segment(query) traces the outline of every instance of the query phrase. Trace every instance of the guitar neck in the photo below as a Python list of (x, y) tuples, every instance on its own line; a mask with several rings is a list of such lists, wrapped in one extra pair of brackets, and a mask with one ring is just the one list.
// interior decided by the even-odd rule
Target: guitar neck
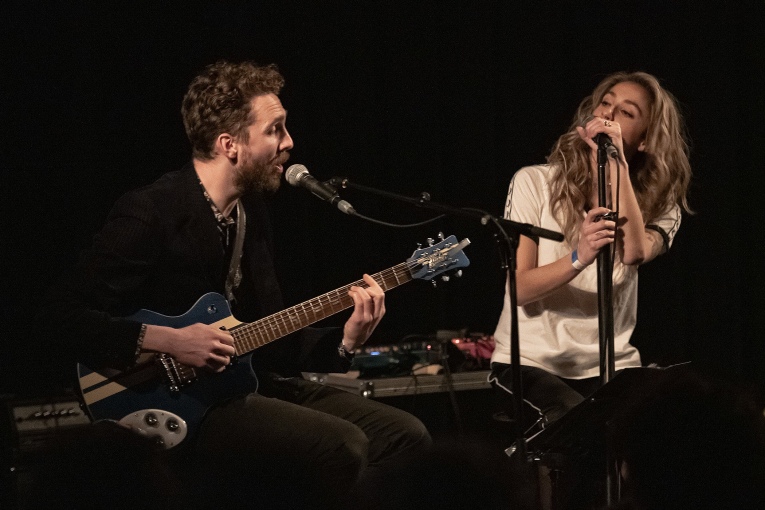
[[(357, 281), (254, 322), (241, 325), (229, 332), (234, 336), (237, 355), (243, 355), (269, 343), (353, 306), (353, 300), (348, 294), (351, 287), (356, 286), (365, 288), (369, 286), (362, 280)], [(385, 292), (413, 279), (408, 261), (371, 276)]]

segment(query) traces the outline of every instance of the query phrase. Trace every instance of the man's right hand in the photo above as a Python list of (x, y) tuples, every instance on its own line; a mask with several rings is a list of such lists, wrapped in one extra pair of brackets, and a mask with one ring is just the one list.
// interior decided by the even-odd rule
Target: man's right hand
[(176, 359), (179, 363), (199, 368), (206, 368), (214, 372), (221, 372), (229, 364), (231, 357), (235, 355), (234, 340), (231, 334), (212, 326), (199, 323), (178, 329), (148, 324), (142, 346), (142, 351), (159, 352), (165, 353)]

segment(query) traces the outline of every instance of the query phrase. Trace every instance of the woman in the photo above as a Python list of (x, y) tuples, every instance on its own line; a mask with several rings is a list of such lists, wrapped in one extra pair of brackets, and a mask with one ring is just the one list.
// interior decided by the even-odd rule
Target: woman
[[(546, 423), (558, 419), (596, 389), (599, 383), (599, 346), (597, 272), (595, 261), (601, 249), (614, 249), (613, 292), (615, 369), (641, 366), (639, 351), (629, 343), (637, 319), (637, 268), (668, 250), (681, 222), (681, 207), (689, 212), (686, 195), (691, 175), (682, 119), (673, 96), (650, 73), (615, 73), (604, 79), (580, 105), (571, 128), (555, 143), (547, 164), (522, 168), (515, 174), (509, 188), (505, 216), (509, 219), (564, 233), (564, 243), (520, 236), (516, 261), (519, 335), (524, 397)], [(506, 291), (504, 306), (495, 334), (496, 348), (492, 358), (492, 383), (507, 391), (511, 391), (510, 352), (510, 298)], [(607, 207), (598, 207), (597, 144), (593, 139), (600, 134), (608, 136), (617, 152), (607, 160)], [(604, 214), (614, 211), (619, 217), (614, 221)]]

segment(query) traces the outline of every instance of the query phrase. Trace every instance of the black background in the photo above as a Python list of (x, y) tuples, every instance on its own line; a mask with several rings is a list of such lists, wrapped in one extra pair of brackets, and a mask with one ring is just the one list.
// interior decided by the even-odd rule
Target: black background
[[(605, 75), (618, 70), (642, 70), (655, 74), (680, 101), (692, 143), (693, 180), (690, 201), (696, 215), (686, 216), (670, 253), (640, 269), (639, 323), (634, 338), (646, 362), (671, 363), (691, 360), (700, 370), (762, 393), (765, 379), (765, 335), (762, 320), (763, 132), (763, 2), (543, 1), (225, 1), (46, 2), (36, 0), (6, 2), (2, 8), (2, 123), (3, 255), (4, 372), (9, 391), (23, 392), (51, 378), (34, 353), (56, 338), (40, 338), (30, 317), (44, 288), (86, 248), (117, 196), (181, 166), (190, 156), (178, 108), (189, 81), (206, 65), (222, 58), (278, 64), (288, 82), (281, 98), (289, 113), (288, 127), (296, 143), (290, 163), (304, 163), (319, 180), (343, 175), (352, 181), (409, 196), (428, 191), (435, 202), (502, 213), (508, 182), (519, 167), (542, 162), (556, 139), (568, 126), (577, 105)], [(434, 288), (419, 280), (388, 294), (388, 313), (371, 342), (394, 343), (409, 335), (461, 328), (492, 334), (501, 308), (504, 279), (492, 233), (473, 220), (450, 218), (424, 228), (393, 230), (344, 215), (301, 190), (284, 185), (272, 202), (285, 300), (291, 305), (404, 261), (420, 242), (440, 231), (472, 239), (466, 253), (472, 262), (462, 279)], [(366, 216), (409, 224), (433, 216), (428, 211), (346, 190), (342, 195)], [(347, 313), (326, 321), (342, 325)]]

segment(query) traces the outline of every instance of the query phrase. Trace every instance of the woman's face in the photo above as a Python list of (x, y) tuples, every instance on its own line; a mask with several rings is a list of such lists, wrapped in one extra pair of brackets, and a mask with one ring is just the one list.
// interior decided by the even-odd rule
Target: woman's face
[(636, 152), (645, 150), (645, 139), (648, 123), (648, 117), (650, 109), (650, 100), (648, 92), (642, 86), (630, 81), (624, 81), (616, 84), (605, 93), (600, 103), (593, 111), (594, 116), (619, 124), (625, 157), (628, 162)]

